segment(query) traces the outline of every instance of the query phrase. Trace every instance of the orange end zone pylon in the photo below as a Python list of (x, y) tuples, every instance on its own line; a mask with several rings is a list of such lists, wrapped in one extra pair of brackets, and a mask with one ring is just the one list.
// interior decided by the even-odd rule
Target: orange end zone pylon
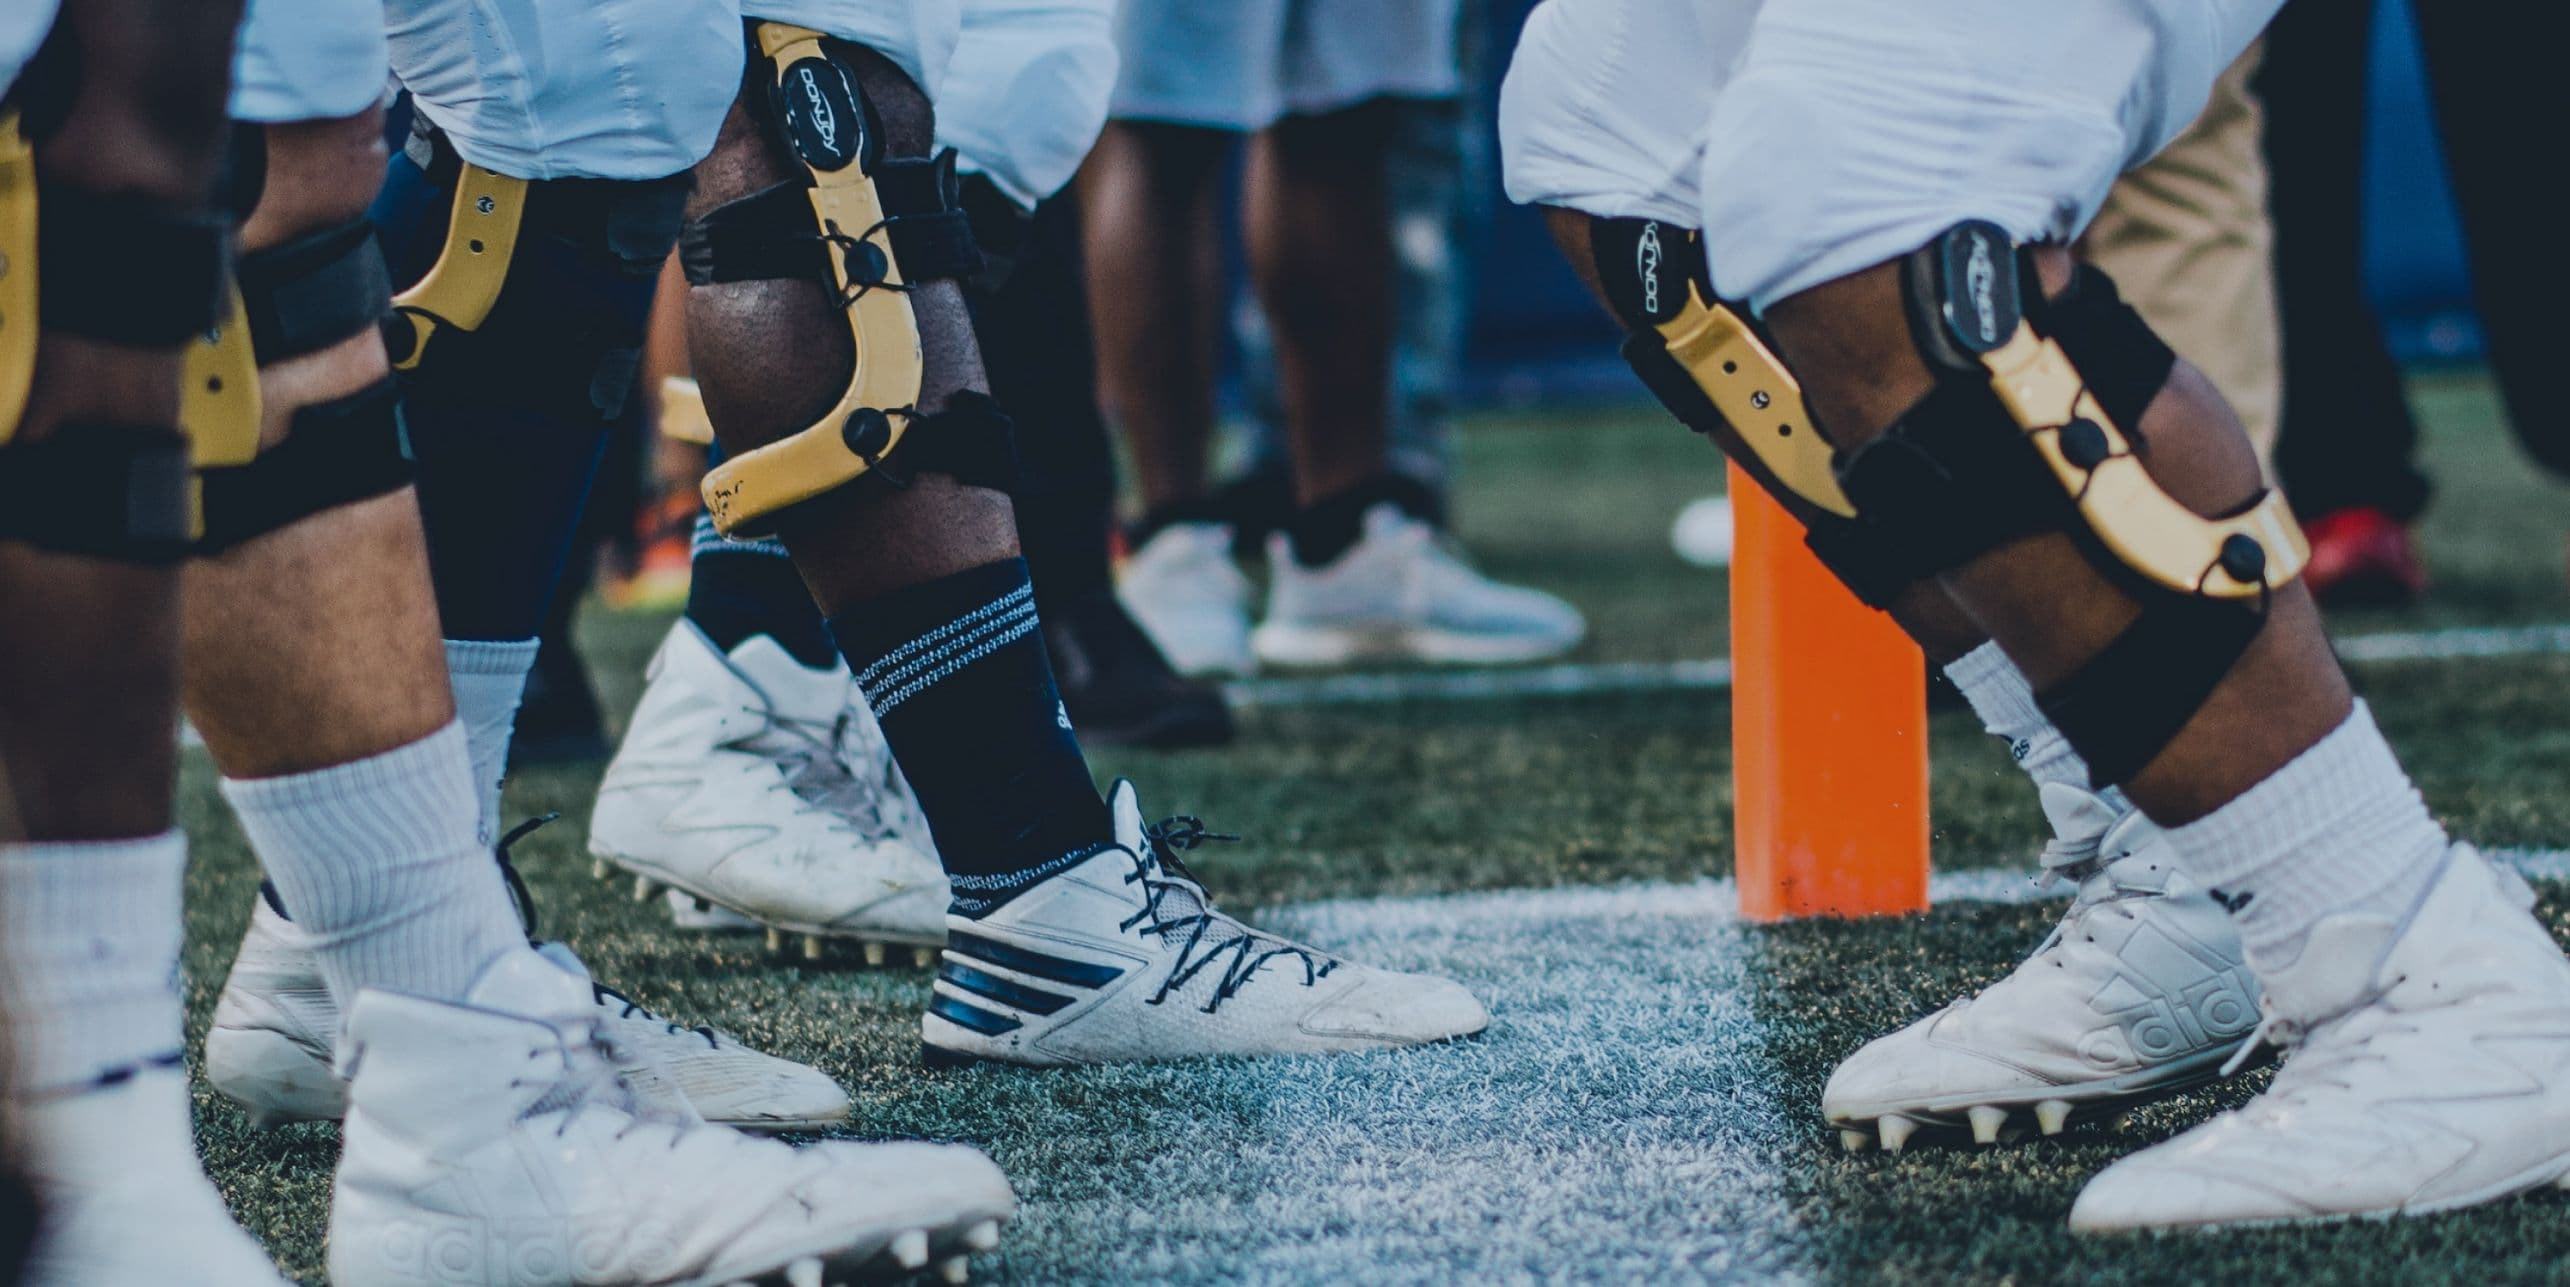
[(1737, 882), (1744, 916), (1753, 920), (1910, 913), (1928, 906), (1929, 834), (1924, 662), (1918, 649), (1890, 620), (1852, 597), (1805, 548), (1800, 525), (1735, 467), (1729, 476), (1735, 531), (1731, 576), (1731, 637)]

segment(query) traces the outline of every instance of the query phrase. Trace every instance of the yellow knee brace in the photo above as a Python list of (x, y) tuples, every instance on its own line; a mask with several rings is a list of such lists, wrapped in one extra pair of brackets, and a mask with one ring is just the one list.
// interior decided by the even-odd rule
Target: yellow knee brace
[[(727, 535), (754, 535), (785, 509), (873, 475), (899, 482), (922, 469), (945, 473), (973, 485), (1002, 486), (1013, 467), (1005, 420), (985, 398), (959, 393), (934, 417), (918, 411), (924, 373), (920, 334), (908, 292), (925, 282), (972, 274), (982, 263), (960, 200), (952, 150), (931, 158), (888, 157), (844, 44), (815, 31), (776, 23), (756, 23), (752, 34), (770, 87), (762, 118), (803, 167), (804, 176), (710, 211), (681, 235), (682, 264), (692, 285), (767, 279), (809, 279), (830, 290), (848, 326), (854, 359), (832, 409), (798, 433), (727, 458), (705, 478), (701, 491), (714, 524)], [(897, 469), (885, 465), (896, 451), (903, 457)]]
[(729, 457), (706, 476), (701, 490), (715, 526), (729, 536), (771, 514), (852, 482), (901, 446), (911, 427), (923, 377), (921, 340), (873, 170), (881, 151), (852, 75), (826, 47), (821, 32), (763, 22), (754, 29), (759, 51), (773, 77), (775, 114), (791, 150), (807, 171), (809, 217), (834, 252), (826, 255), (830, 282), (843, 304), (853, 348), (852, 370), (834, 407), (812, 426), (770, 445)]
[(19, 132), (15, 111), (0, 115), (0, 445), (10, 441), (30, 396), (38, 339), (37, 314), (37, 203), (32, 149)]

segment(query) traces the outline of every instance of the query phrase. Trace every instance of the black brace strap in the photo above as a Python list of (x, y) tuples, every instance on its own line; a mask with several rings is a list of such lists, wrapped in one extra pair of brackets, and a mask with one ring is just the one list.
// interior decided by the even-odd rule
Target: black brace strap
[(57, 184), (39, 189), (39, 305), (44, 327), (107, 343), (144, 348), (175, 348), (215, 325), (226, 305), (231, 222), (223, 211), (211, 208), (181, 209), (164, 202), (128, 196), (100, 195)]
[(1912, 580), (1958, 566), (1988, 551), (2022, 539), (2071, 527), (2075, 518), (2069, 499), (2047, 473), (1985, 381), (1944, 375), (1931, 393), (1887, 432), (1839, 460), (1839, 478), (1874, 549), (1898, 552), (1893, 558)]
[(2027, 316), (2036, 331), (2058, 341), (2109, 418), (2138, 444), (2143, 413), (2170, 379), (2177, 356), (2133, 307), (2122, 301), (2113, 280), (2095, 267), (2080, 263), (2068, 289), (2047, 301), (2028, 300)]
[(170, 427), (82, 422), (61, 424), (49, 438), (0, 448), (0, 540), (19, 541), (49, 550), (152, 566), (171, 564), (188, 553), (194, 511), (188, 438)]
[(2069, 676), (2038, 695), (2038, 705), (2087, 763), (2092, 782), (2100, 787), (2127, 782), (2161, 752), (2196, 713), (2250, 645), (2265, 623), (2265, 612), (2236, 602), (2209, 600), (2160, 590), (2143, 594), (2143, 612), (2129, 628)]
[(241, 255), (236, 269), (253, 350), (261, 366), (271, 365), (325, 348), (378, 326), (391, 307), (389, 276), (370, 221), (362, 218), (272, 248)]
[[(687, 225), (680, 235), (680, 257), (687, 280), (696, 285), (753, 280), (804, 279), (835, 286), (829, 255), (842, 255), (852, 284), (871, 287), (885, 282), (888, 267), (879, 253), (859, 239), (866, 229), (818, 230), (808, 180), (791, 180), (723, 205)], [(954, 150), (946, 149), (935, 157), (880, 160), (872, 174), (885, 214), (885, 231), (905, 284), (968, 277), (984, 267), (969, 213), (962, 207)]]
[(202, 472), (204, 530), (198, 553), (211, 556), (317, 513), (392, 492), (412, 482), (413, 464), (399, 418), (395, 384), (390, 379), (343, 398), (298, 410), (288, 437), (246, 465)]
[[(968, 390), (952, 394), (944, 411), (914, 418), (897, 454), (876, 457), (869, 471), (859, 479), (860, 486), (873, 479), (894, 487), (907, 487), (920, 473), (944, 474), (965, 485), (1010, 492), (1017, 484), (1018, 465), (1012, 420), (993, 397)], [(867, 454), (852, 441), (851, 448)]]

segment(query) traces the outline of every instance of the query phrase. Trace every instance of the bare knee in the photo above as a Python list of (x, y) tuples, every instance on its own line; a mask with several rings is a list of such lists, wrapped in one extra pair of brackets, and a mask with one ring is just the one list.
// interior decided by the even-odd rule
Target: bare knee
[(73, 0), (65, 5), (54, 39), (66, 42), (77, 61), (61, 126), (37, 149), (40, 172), (47, 181), (102, 192), (126, 193), (193, 205), (207, 199), (220, 163), (233, 36), (242, 8), (236, 0)]
[(371, 108), (346, 118), (274, 124), (265, 127), (265, 172), (259, 202), (240, 234), (244, 250), (256, 251), (362, 217), (381, 184), (387, 158), (382, 111)]

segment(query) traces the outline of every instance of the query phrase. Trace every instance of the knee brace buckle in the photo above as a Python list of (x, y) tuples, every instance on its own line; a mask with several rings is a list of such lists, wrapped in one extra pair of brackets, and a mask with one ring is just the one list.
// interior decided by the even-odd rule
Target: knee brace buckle
[(19, 131), (16, 112), (0, 113), (0, 446), (9, 443), (30, 396), (38, 341), (37, 213), (33, 151)]
[(112, 423), (65, 423), (45, 440), (0, 446), (0, 537), (54, 551), (153, 566), (167, 565), (185, 555), (194, 534), (197, 505), (186, 436), (170, 428)]
[(725, 535), (754, 535), (762, 519), (871, 474), (927, 420), (915, 411), (924, 376), (919, 333), (907, 292), (924, 281), (963, 276), (980, 266), (968, 220), (960, 208), (951, 151), (927, 160), (883, 158), (880, 135), (854, 75), (830, 38), (807, 29), (764, 21), (753, 28), (760, 58), (772, 77), (767, 122), (804, 168), (805, 177), (727, 205), (689, 227), (682, 239), (682, 259), (692, 284), (764, 278), (811, 278), (825, 284), (846, 316), (853, 349), (852, 370), (833, 408), (811, 426), (776, 442), (726, 459), (706, 476), (702, 489), (711, 518)]
[(287, 439), (239, 464), (206, 469), (201, 473), (204, 517), (197, 553), (210, 556), (315, 514), (389, 493), (409, 484), (415, 471), (399, 421), (396, 387), (389, 378), (354, 394), (298, 410)]

